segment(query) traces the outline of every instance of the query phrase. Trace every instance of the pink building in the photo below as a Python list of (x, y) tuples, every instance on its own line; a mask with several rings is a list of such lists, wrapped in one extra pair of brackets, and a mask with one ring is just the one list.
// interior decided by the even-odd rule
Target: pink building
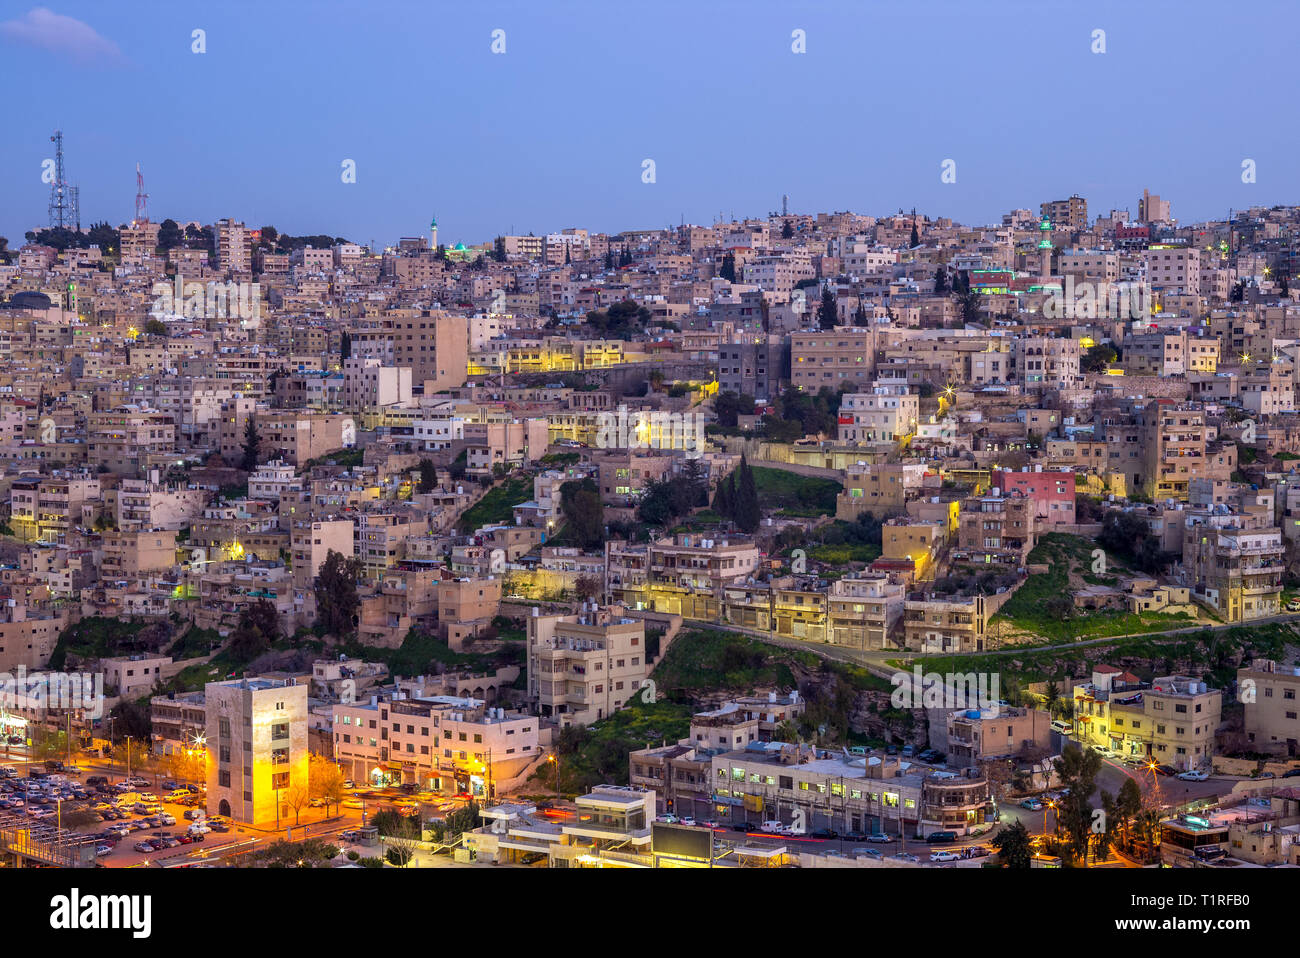
[(1004, 496), (1018, 492), (1034, 501), (1039, 527), (1049, 529), (1075, 524), (1075, 476), (1071, 470), (1044, 470), (1035, 466), (1032, 471), (1028, 468), (1018, 471), (999, 469), (992, 472), (992, 487), (999, 489)]

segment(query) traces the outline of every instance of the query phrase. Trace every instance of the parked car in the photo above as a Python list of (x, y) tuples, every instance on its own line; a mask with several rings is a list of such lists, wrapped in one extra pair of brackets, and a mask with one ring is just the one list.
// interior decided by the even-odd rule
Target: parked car
[(868, 847), (856, 847), (852, 849), (852, 855), (856, 857), (867, 857), (879, 860), (883, 858), (883, 854), (880, 850)]
[(986, 857), (990, 855), (990, 850), (986, 846), (980, 845), (971, 845), (962, 850), (962, 857), (966, 859), (970, 859), (982, 857)]
[(1300, 599), (1291, 599), (1286, 605), (1286, 610), (1290, 612), (1295, 612), (1300, 611)]
[(1180, 780), (1200, 782), (1208, 779), (1209, 775), (1205, 771), (1193, 769), (1179, 773), (1177, 776)]
[(161, 782), (161, 788), (170, 791), (174, 791), (180, 787), (180, 783), (173, 780), (165, 780)]
[(927, 843), (932, 844), (947, 842), (955, 842), (958, 837), (956, 831), (935, 831), (927, 835), (925, 839)]
[(912, 757), (915, 751), (914, 746), (910, 744), (903, 746), (901, 753), (903, 757)]
[(1292, 769), (1288, 771), (1283, 773), (1282, 778), (1287, 778), (1296, 777), (1300, 776), (1300, 768)]
[(916, 855), (904, 852), (900, 852), (890, 856), (891, 859), (916, 863), (920, 863), (920, 858)]
[(1177, 770), (1168, 764), (1157, 764), (1154, 770), (1158, 774), (1166, 776), (1174, 776), (1177, 774)]
[(1116, 757), (1116, 753), (1108, 747), (1101, 746), (1097, 746), (1093, 749), (1104, 758), (1112, 758)]
[(152, 843), (142, 840), (135, 843), (133, 847), (135, 851), (146, 853), (150, 853), (156, 850)]
[(932, 862), (946, 862), (959, 860), (961, 856), (958, 852), (951, 850), (940, 850), (930, 854), (929, 859)]
[(222, 833), (230, 831), (230, 825), (223, 823), (210, 823), (208, 828), (212, 831)]
[(789, 830), (788, 826), (778, 820), (770, 820), (763, 822), (760, 826), (760, 831), (764, 833), (773, 834), (788, 834)]
[(886, 834), (877, 832), (871, 834), (867, 837), (867, 841), (874, 843), (889, 843), (894, 840)]
[(826, 828), (817, 830), (809, 833), (809, 837), (817, 839), (828, 840), (834, 840), (840, 837), (833, 829)]
[(1044, 807), (1043, 801), (1033, 798), (1026, 798), (1019, 803), (1020, 807), (1033, 811), (1041, 811)]

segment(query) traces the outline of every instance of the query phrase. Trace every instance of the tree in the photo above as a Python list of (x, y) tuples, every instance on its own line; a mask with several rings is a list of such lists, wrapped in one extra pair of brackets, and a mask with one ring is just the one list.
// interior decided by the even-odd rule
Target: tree
[(152, 336), (166, 336), (168, 331), (166, 324), (156, 318), (151, 318), (144, 324), (144, 334)]
[(499, 235), (494, 239), (493, 257), (496, 262), (505, 262), (507, 257), (506, 254), (506, 245), (504, 236)]
[(791, 239), (794, 235), (794, 229), (789, 219), (786, 219), (783, 224), (781, 235), (783, 239)]
[(719, 393), (714, 400), (714, 409), (719, 425), (729, 428), (737, 427), (739, 415), (753, 415), (755, 400), (752, 396), (738, 394), (733, 391), (725, 391)]
[(731, 252), (724, 255), (719, 271), (719, 276), (724, 279), (732, 283), (736, 283), (735, 256)]
[(910, 247), (915, 248), (920, 245), (920, 239), (918, 229), (916, 223), (913, 222), (910, 239)]
[(605, 523), (604, 506), (595, 482), (589, 478), (581, 480), (574, 480), (561, 485), (561, 513), (570, 533), (581, 549), (594, 548), (603, 541)]
[(595, 576), (589, 575), (579, 575), (575, 582), (574, 591), (577, 598), (581, 601), (586, 601), (591, 599), (598, 595), (601, 589), (601, 583)]
[(741, 532), (751, 533), (757, 530), (761, 521), (761, 512), (753, 471), (743, 454), (737, 471), (738, 475), (734, 508), (734, 519)]
[(401, 814), (399, 823), (384, 840), (386, 848), (385, 857), (387, 861), (397, 867), (406, 867), (414, 858), (420, 836), (420, 827), (417, 817)]
[(937, 296), (946, 296), (950, 291), (950, 286), (947, 267), (940, 264), (936, 269), (934, 276), (934, 294)]
[(967, 279), (962, 290), (956, 294), (956, 301), (959, 308), (961, 320), (964, 324), (977, 323), (980, 318), (980, 305), (981, 299), (980, 294), (971, 288)]
[(318, 572), (314, 591), (317, 604), (319, 622), (328, 633), (340, 636), (351, 634), (354, 628), (354, 620), (360, 605), (357, 586), (361, 571), (361, 561), (355, 557), (346, 557), (330, 548)]
[(821, 329), (826, 330), (832, 329), (838, 324), (838, 313), (835, 294), (828, 288), (823, 290), (817, 313), (818, 323)]
[(342, 771), (336, 763), (321, 755), (312, 752), (309, 756), (308, 775), (308, 786), (311, 799), (322, 800), (337, 807), (345, 795), (343, 784), (344, 779)]
[(432, 460), (426, 458), (422, 458), (419, 464), (419, 477), (417, 487), (417, 491), (422, 494), (432, 492), (436, 486), (436, 469)]
[(734, 510), (734, 473), (731, 473), (719, 480), (712, 505), (713, 511), (726, 518), (731, 518)]
[(1063, 748), (1061, 757), (1053, 762), (1058, 777), (1066, 791), (1057, 808), (1057, 821), (1065, 833), (1073, 857), (1078, 860), (1086, 859), (1092, 834), (1093, 810), (1090, 800), (1102, 762), (1101, 755), (1092, 749), (1085, 750), (1075, 743), (1068, 743)]
[(258, 463), (260, 439), (254, 417), (250, 414), (247, 419), (242, 450), (241, 468), (246, 472), (251, 472), (255, 470)]
[(1095, 344), (1087, 350), (1081, 360), (1081, 370), (1085, 372), (1103, 372), (1109, 365), (1118, 359), (1118, 354), (1114, 347), (1108, 344)]
[(231, 657), (242, 663), (248, 663), (266, 651), (280, 635), (278, 616), (273, 605), (265, 599), (259, 599), (243, 610), (236, 628), (232, 634), (228, 650)]
[(284, 793), (284, 801), (295, 814), (295, 825), (300, 824), (300, 816), (301, 810), (309, 805), (310, 799), (309, 789), (307, 785), (296, 781)]
[(160, 224), (158, 236), (158, 249), (164, 252), (181, 245), (183, 237), (179, 224), (173, 219), (167, 218)]
[(90, 244), (98, 247), (104, 254), (111, 254), (117, 252), (120, 247), (120, 235), (118, 230), (114, 229), (106, 222), (91, 223), (87, 234), (87, 238)]
[(1012, 825), (1003, 829), (990, 841), (990, 845), (998, 852), (999, 859), (1006, 867), (1016, 869), (1027, 869), (1031, 867), (1032, 855), (1028, 831), (1022, 822), (1017, 821)]
[(340, 351), (341, 361), (345, 363), (351, 356), (351, 347), (352, 345), (350, 333), (343, 331), (340, 342), (341, 347)]

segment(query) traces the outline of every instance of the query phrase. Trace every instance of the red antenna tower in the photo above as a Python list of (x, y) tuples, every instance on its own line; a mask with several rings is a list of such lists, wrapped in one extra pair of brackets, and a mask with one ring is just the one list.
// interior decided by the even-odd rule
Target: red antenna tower
[(135, 202), (135, 223), (144, 223), (148, 222), (147, 206), (148, 195), (144, 190), (144, 182), (140, 164), (137, 163), (136, 177), (137, 183), (137, 192)]

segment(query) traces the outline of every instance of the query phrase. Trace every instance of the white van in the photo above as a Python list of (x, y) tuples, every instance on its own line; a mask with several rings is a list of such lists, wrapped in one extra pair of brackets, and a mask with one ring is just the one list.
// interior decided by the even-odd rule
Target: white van
[(1073, 731), (1073, 727), (1072, 723), (1059, 720), (1055, 720), (1050, 723), (1052, 731), (1057, 732), (1063, 735), (1070, 735)]
[(760, 831), (771, 834), (787, 834), (789, 830), (788, 826), (778, 820), (770, 820), (762, 823), (760, 827)]

